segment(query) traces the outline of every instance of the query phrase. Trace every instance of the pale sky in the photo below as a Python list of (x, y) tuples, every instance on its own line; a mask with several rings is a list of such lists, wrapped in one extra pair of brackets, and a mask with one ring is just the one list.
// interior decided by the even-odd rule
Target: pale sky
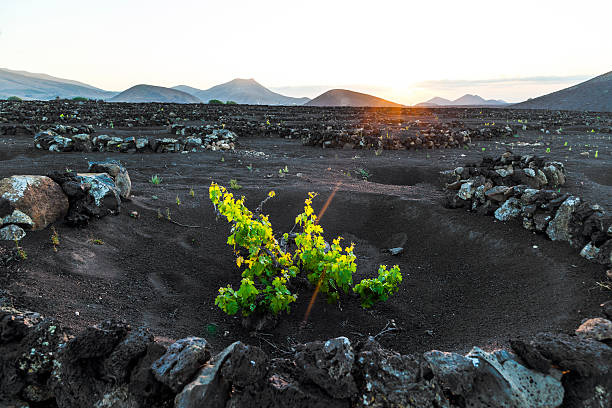
[(612, 70), (612, 0), (555, 1), (541, 0), (488, 1), (452, 0), (447, 1), (327, 0), (292, 1), (288, 0), (229, 1), (185, 0), (0, 0), (0, 67), (47, 74), (81, 81), (108, 90), (120, 91), (139, 83), (167, 86), (184, 84), (203, 89), (236, 78), (254, 78), (263, 85), (293, 96), (314, 96), (329, 88), (346, 87), (407, 104), (417, 103), (436, 96), (454, 99), (466, 93), (476, 93), (488, 99), (519, 101), (563, 88)]

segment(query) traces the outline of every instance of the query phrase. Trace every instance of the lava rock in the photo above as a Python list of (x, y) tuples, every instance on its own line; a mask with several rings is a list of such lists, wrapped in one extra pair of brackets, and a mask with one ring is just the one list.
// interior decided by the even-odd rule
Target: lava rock
[(591, 318), (582, 323), (576, 331), (576, 335), (581, 336), (579, 337), (590, 339), (594, 339), (599, 341), (612, 340), (612, 321), (602, 318)]
[(88, 172), (97, 173), (106, 173), (113, 179), (115, 184), (119, 191), (121, 198), (126, 199), (130, 196), (132, 183), (127, 170), (118, 160), (107, 160), (99, 162), (89, 162)]
[(210, 359), (210, 350), (207, 340), (196, 337), (189, 337), (177, 341), (168, 348), (165, 354), (152, 365), (153, 372), (156, 379), (170, 388), (175, 392), (180, 392), (186, 384), (188, 384), (202, 365)]
[(25, 231), (20, 227), (12, 224), (7, 226), (0, 229), (0, 240), (9, 241), (18, 241), (24, 238), (26, 235)]

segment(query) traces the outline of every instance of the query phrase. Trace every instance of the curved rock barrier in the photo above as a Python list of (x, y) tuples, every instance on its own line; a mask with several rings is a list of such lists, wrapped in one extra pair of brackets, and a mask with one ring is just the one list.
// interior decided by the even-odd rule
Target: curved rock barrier
[(68, 336), (56, 321), (33, 313), (0, 306), (0, 400), (11, 406), (27, 407), (34, 404), (63, 408), (84, 407), (173, 407), (182, 408), (217, 407), (471, 407), (608, 407), (612, 402), (612, 322), (604, 318), (589, 319), (580, 326), (574, 335), (542, 333), (527, 341), (515, 340), (510, 341), (513, 352), (502, 350), (487, 353), (476, 346), (466, 355), (433, 350), (422, 354), (403, 355), (384, 348), (372, 337), (354, 344), (344, 337), (296, 345), (282, 357), (272, 357), (259, 348), (237, 341), (215, 355), (205, 339), (192, 337), (179, 340), (168, 346), (155, 341), (146, 328), (134, 328), (123, 322), (107, 321), (87, 329), (75, 336)]
[(162, 138), (144, 137), (120, 137), (103, 134), (93, 136), (93, 127), (86, 127), (82, 133), (73, 133), (84, 129), (58, 125), (53, 128), (41, 131), (34, 135), (34, 143), (36, 148), (55, 152), (93, 152), (91, 151), (132, 153), (141, 152), (168, 153), (184, 153), (211, 150), (233, 150), (238, 137), (234, 132), (226, 129), (214, 129), (209, 126), (199, 127), (171, 126), (171, 130), (181, 137), (166, 137)]
[(127, 169), (118, 161), (112, 160), (89, 162), (88, 173), (80, 173), (70, 170), (52, 172), (48, 176), (28, 175), (18, 175), (0, 180), (0, 240), (18, 241), (25, 237), (27, 230), (40, 230), (57, 221), (63, 219), (71, 226), (82, 226), (87, 224), (92, 217), (99, 218), (120, 213), (121, 199), (128, 199), (131, 192), (131, 182)]
[(500, 221), (520, 220), (525, 229), (545, 234), (553, 241), (564, 241), (580, 251), (580, 255), (593, 262), (612, 267), (612, 217), (601, 206), (589, 202), (583, 198), (562, 192), (560, 187), (565, 183), (565, 169), (562, 163), (542, 159), (532, 155), (516, 156), (508, 152), (497, 158), (484, 158), (481, 163), (470, 164), (451, 170), (442, 172), (441, 176), (447, 191), (446, 206), (450, 208), (463, 208), (486, 215), (492, 215)]

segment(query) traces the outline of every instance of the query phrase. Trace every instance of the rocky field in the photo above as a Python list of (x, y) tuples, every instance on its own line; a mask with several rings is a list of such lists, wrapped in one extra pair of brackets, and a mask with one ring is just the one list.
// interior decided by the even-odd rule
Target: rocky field
[[(436, 377), (449, 379), (435, 369), (447, 361), (429, 350), (465, 353), (477, 346), (471, 357), (489, 361), (493, 350), (514, 350), (528, 367), (537, 369), (530, 346), (538, 348), (557, 369), (569, 358), (551, 350), (552, 337), (564, 332), (566, 345), (578, 338), (571, 333), (587, 318), (604, 317), (601, 305), (612, 298), (612, 274), (602, 252), (580, 256), (588, 242), (598, 249), (609, 241), (607, 215), (612, 211), (612, 114), (499, 109), (343, 108), (187, 105), (52, 101), (48, 102), (0, 102), (0, 179), (18, 175), (49, 175), (66, 201), (32, 200), (30, 208), (56, 208), (56, 222), (33, 211), (29, 220), (2, 221), (20, 241), (0, 241), (0, 304), (6, 308), (40, 313), (62, 328), (67, 336), (95, 337), (87, 327), (111, 319), (147, 329), (153, 343), (164, 347), (186, 336), (200, 336), (215, 353), (233, 345), (255, 361), (266, 360), (266, 374), (254, 373), (253, 385), (266, 376), (278, 386), (289, 369), (271, 358), (290, 359), (306, 367), (322, 353), (356, 353), (365, 358), (383, 359), (391, 350), (429, 362)], [(312, 205), (317, 213), (333, 193), (333, 198), (320, 220), (328, 240), (339, 235), (354, 243), (357, 266), (355, 281), (375, 275), (379, 264), (399, 265), (404, 278), (398, 293), (370, 310), (361, 309), (358, 297), (344, 295), (336, 306), (319, 297), (305, 320), (313, 289), (307, 285), (299, 288), (297, 303), (272, 326), (259, 331), (243, 327), (240, 317), (226, 315), (213, 303), (220, 287), (239, 284), (241, 274), (227, 240), (229, 224), (216, 216), (207, 191), (213, 180), (246, 197), (246, 205), (254, 210), (272, 189), (277, 195), (263, 206), (277, 234), (290, 231), (309, 191), (319, 193)], [(361, 397), (367, 369), (342, 366), (356, 377), (327, 388), (325, 377), (293, 375), (304, 385), (323, 407), (337, 397), (336, 406), (404, 406), (400, 400), (377, 404), (379, 396)], [(581, 219), (582, 226), (597, 213), (602, 221), (583, 235), (566, 233), (536, 227), (539, 218), (553, 217), (570, 196), (598, 206)], [(447, 400), (431, 406), (486, 406), (469, 395), (470, 386), (438, 381), (442, 391), (422, 398)], [(592, 343), (573, 345), (581, 350), (596, 348), (605, 366), (594, 376), (612, 372), (610, 322), (601, 318), (608, 332)], [(566, 388), (566, 395), (542, 396), (543, 406), (589, 406)], [(47, 406), (81, 406), (58, 384), (55, 400), (47, 394)], [(160, 371), (157, 381), (167, 385), (164, 402), (182, 389)], [(117, 345), (129, 330), (114, 323), (106, 329)], [(227, 367), (226, 383), (243, 390), (249, 388)], [(79, 189), (84, 183), (102, 192), (98, 202)], [(603, 403), (612, 401), (612, 385), (600, 384)], [(89, 391), (102, 400), (108, 385), (104, 380)], [(526, 189), (548, 192), (521, 204)], [(232, 406), (247, 406), (245, 394), (237, 393)], [(117, 170), (100, 163), (109, 160), (121, 161)], [(245, 351), (233, 343), (238, 341), (258, 348)], [(334, 339), (331, 351), (316, 342)], [(410, 381), (432, 380), (427, 371)], [(80, 351), (73, 346), (66, 353), (76, 359)], [(509, 171), (524, 174), (520, 179), (504, 173)], [(17, 341), (7, 334), (0, 342)], [(539, 169), (550, 183), (537, 178)], [(217, 357), (219, 369), (227, 357)], [(38, 319), (25, 326), (40, 327)]]

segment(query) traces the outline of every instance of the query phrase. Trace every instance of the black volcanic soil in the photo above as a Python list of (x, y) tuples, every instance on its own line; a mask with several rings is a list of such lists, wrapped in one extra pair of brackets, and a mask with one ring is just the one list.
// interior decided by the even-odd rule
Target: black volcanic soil
[[(404, 353), (434, 349), (463, 351), (477, 345), (492, 349), (505, 345), (510, 337), (525, 336), (543, 330), (573, 330), (583, 318), (598, 314), (599, 304), (611, 296), (596, 287), (596, 282), (605, 279), (603, 267), (585, 261), (566, 244), (551, 241), (522, 229), (518, 223), (503, 223), (461, 210), (444, 209), (437, 172), (512, 149), (515, 153), (547, 155), (566, 164), (569, 179), (565, 189), (612, 209), (612, 143), (609, 133), (587, 133), (585, 129), (575, 129), (561, 136), (532, 131), (522, 132), (520, 138), (476, 142), (470, 149), (403, 151), (332, 150), (301, 146), (299, 141), (270, 138), (240, 139), (240, 148), (234, 153), (213, 152), (181, 154), (55, 153), (34, 150), (31, 136), (3, 136), (0, 140), (0, 178), (16, 174), (43, 174), (56, 169), (86, 170), (88, 159), (116, 158), (127, 166), (133, 183), (132, 199), (124, 204), (120, 215), (93, 221), (87, 228), (75, 229), (59, 224), (57, 228), (61, 242), (58, 252), (53, 252), (49, 230), (29, 233), (22, 243), (29, 259), (0, 272), (0, 285), (10, 294), (15, 307), (39, 311), (76, 330), (109, 318), (124, 319), (134, 324), (148, 326), (158, 338), (171, 340), (190, 335), (204, 336), (217, 350), (239, 339), (274, 352), (268, 341), (283, 349), (294, 343), (345, 335), (354, 340), (380, 331), (393, 318), (402, 333), (381, 338), (384, 345)], [(276, 328), (255, 338), (242, 328), (238, 317), (225, 316), (213, 303), (219, 287), (239, 283), (240, 275), (226, 240), (230, 225), (216, 219), (206, 191), (212, 180), (228, 186), (230, 179), (237, 179), (250, 207), (255, 208), (271, 189), (278, 195), (264, 207), (278, 233), (289, 230), (309, 190), (320, 193), (314, 204), (318, 211), (336, 185), (339, 190), (321, 221), (328, 239), (341, 235), (356, 244), (358, 270), (355, 280), (374, 275), (378, 264), (399, 264), (405, 279), (397, 296), (371, 310), (360, 309), (358, 299), (346, 295), (337, 306), (318, 299), (305, 327), (299, 327), (313, 289), (301, 288), (297, 302)], [(158, 209), (165, 215), (167, 207), (173, 220), (201, 228), (185, 228), (157, 218)], [(380, 249), (403, 245), (405, 252), (395, 258)], [(164, 179), (158, 187), (147, 182), (156, 173)], [(371, 175), (369, 182), (361, 179), (358, 169), (366, 169)], [(597, 147), (598, 158), (579, 154)], [(472, 121), (488, 121), (496, 118), (473, 115)], [(287, 166), (289, 173), (280, 178), (278, 170)], [(505, 110), (491, 110), (489, 115), (503, 115)], [(130, 218), (130, 211), (138, 211), (140, 218)], [(264, 152), (265, 156), (256, 158), (251, 152)], [(192, 187), (196, 197), (188, 195)]]

